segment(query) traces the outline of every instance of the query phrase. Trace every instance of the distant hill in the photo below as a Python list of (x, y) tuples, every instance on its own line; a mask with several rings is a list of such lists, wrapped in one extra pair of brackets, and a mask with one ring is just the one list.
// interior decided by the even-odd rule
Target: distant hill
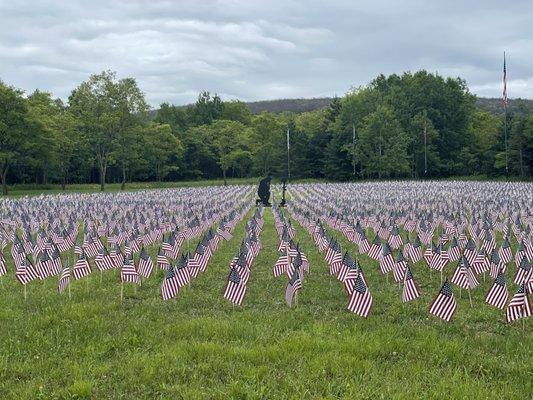
[[(266, 111), (275, 113), (286, 112), (291, 112), (298, 113), (312, 111), (326, 107), (330, 104), (332, 98), (314, 98), (310, 99), (289, 99), (269, 100), (253, 102), (246, 102), (247, 105), (254, 114)], [(497, 115), (503, 114), (502, 101), (498, 98), (488, 98), (478, 97), (476, 101), (476, 106), (483, 110), (490, 112)], [(533, 100), (529, 99), (509, 99), (509, 111), (515, 110), (518, 106), (519, 101), (523, 102), (524, 106), (531, 111), (533, 111)]]
[[(332, 100), (329, 96), (324, 98), (296, 99), (285, 99), (269, 100), (250, 102), (245, 102), (253, 114), (264, 112), (280, 113), (285, 112), (302, 113), (324, 108), (328, 106)], [(476, 106), (482, 110), (498, 115), (502, 115), (504, 111), (502, 107), (501, 99), (497, 98), (488, 98), (478, 97), (476, 101)], [(518, 108), (519, 102), (522, 102), (523, 106), (533, 113), (533, 99), (509, 99), (509, 111), (513, 111)], [(157, 110), (150, 111), (150, 118), (155, 117)]]

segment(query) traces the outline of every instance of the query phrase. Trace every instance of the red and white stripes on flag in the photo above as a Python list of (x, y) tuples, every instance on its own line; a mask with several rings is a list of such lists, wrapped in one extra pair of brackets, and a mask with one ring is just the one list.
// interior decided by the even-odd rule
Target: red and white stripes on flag
[(418, 286), (414, 280), (412, 273), (409, 267), (410, 266), (406, 266), (405, 275), (403, 280), (404, 284), (402, 294), (402, 302), (408, 302), (413, 300), (419, 297), (420, 293), (418, 287)]
[(168, 265), (167, 273), (161, 287), (161, 296), (163, 300), (168, 300), (175, 297), (179, 291), (179, 283), (172, 264)]
[(223, 297), (233, 303), (238, 305), (242, 305), (247, 289), (246, 284), (242, 280), (240, 275), (235, 267), (233, 267), (230, 272), (227, 283), (224, 293)]
[(486, 303), (503, 310), (508, 299), (508, 292), (505, 278), (504, 274), (500, 271), (497, 276), (493, 284), (487, 293), (485, 300)]
[(373, 303), (373, 299), (367, 287), (360, 274), (359, 273), (354, 283), (353, 290), (347, 308), (352, 312), (358, 315), (366, 318), (369, 314)]
[(87, 259), (84, 251), (81, 248), (81, 253), (79, 254), (78, 259), (75, 264), (73, 270), (74, 279), (77, 280), (89, 275), (91, 273), (91, 269)]
[(58, 291), (59, 293), (63, 293), (64, 291), (70, 283), (70, 269), (68, 265), (65, 265), (61, 273), (58, 286)]
[(438, 294), (431, 304), (429, 309), (429, 313), (438, 317), (448, 322), (450, 322), (457, 308), (457, 304), (452, 291), (450, 285), (446, 279), (443, 285)]
[(532, 314), (531, 304), (530, 303), (528, 286), (526, 284), (522, 284), (518, 289), (516, 293), (511, 300), (508, 306), (507, 305), (506, 316), (507, 322), (511, 322), (517, 319), (530, 317)]

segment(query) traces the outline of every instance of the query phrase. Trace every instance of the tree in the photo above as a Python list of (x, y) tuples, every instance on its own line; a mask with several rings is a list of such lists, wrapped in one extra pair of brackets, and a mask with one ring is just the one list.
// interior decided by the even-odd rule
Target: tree
[(191, 115), (191, 121), (196, 126), (210, 124), (214, 121), (221, 118), (224, 108), (224, 104), (219, 96), (216, 94), (212, 97), (208, 91), (202, 91), (199, 95), (194, 107), (189, 111)]
[(221, 119), (226, 120), (236, 121), (241, 123), (245, 125), (249, 125), (251, 123), (252, 115), (249, 108), (243, 101), (233, 100), (229, 102), (224, 102), (223, 109), (221, 115)]
[(32, 131), (28, 131), (29, 126), (28, 121), (28, 112), (26, 100), (23, 97), (23, 91), (6, 85), (0, 80), (0, 178), (2, 186), (2, 194), (8, 195), (7, 180), (7, 175), (11, 167), (16, 163), (21, 161), (25, 154), (25, 151), (31, 143), (32, 138)]
[(144, 144), (143, 151), (143, 156), (148, 162), (155, 175), (156, 181), (161, 181), (169, 172), (178, 170), (178, 158), (180, 157), (183, 147), (179, 139), (174, 136), (170, 125), (166, 124), (152, 123), (142, 128), (142, 143)]
[(499, 143), (499, 133), (502, 128), (502, 124), (499, 118), (487, 112), (478, 110), (472, 113), (468, 127), (470, 135), (473, 139), (471, 145), (472, 145), (475, 159), (475, 173), (491, 174), (494, 170), (494, 161)]
[(286, 144), (282, 145), (286, 132), (286, 125), (281, 121), (272, 113), (261, 113), (253, 118), (252, 125), (253, 130), (252, 135), (252, 142), (253, 144), (252, 151), (254, 163), (254, 172), (258, 174), (265, 175), (269, 172), (277, 172), (283, 170), (284, 161), (286, 158)]
[(162, 103), (153, 121), (162, 124), (167, 124), (171, 127), (173, 135), (181, 139), (184, 136), (185, 132), (189, 126), (189, 119), (187, 111), (185, 107), (180, 107), (166, 103)]
[(356, 149), (358, 156), (360, 157), (363, 168), (363, 173), (369, 176), (377, 176), (378, 178), (404, 175), (409, 172), (409, 164), (407, 152), (408, 142), (408, 138), (406, 134), (390, 108), (385, 106), (378, 106), (375, 112), (364, 118), (360, 131), (359, 138)]
[(97, 75), (93, 75), (72, 92), (69, 98), (70, 108), (78, 120), (78, 127), (89, 144), (98, 166), (100, 175), (100, 187), (103, 192), (105, 188), (106, 175), (108, 166), (118, 158), (122, 171), (122, 188), (124, 188), (126, 177), (126, 170), (131, 160), (129, 151), (133, 140), (132, 133), (143, 118), (147, 108), (143, 93), (139, 89), (133, 78), (128, 78), (117, 81), (115, 72), (105, 71)]

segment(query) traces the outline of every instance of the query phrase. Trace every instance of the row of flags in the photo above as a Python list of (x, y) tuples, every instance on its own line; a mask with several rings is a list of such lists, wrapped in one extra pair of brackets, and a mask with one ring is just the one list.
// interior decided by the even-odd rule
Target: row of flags
[(309, 263), (306, 255), (300, 248), (299, 244), (295, 242), (295, 237), (296, 231), (292, 225), (290, 219), (286, 219), (280, 208), (275, 205), (272, 208), (276, 229), (279, 239), (278, 251), (280, 255), (273, 268), (273, 274), (276, 278), (284, 274), (286, 275), (288, 280), (285, 292), (285, 299), (289, 307), (291, 307), (303, 285), (305, 274), (310, 272)]
[[(8, 272), (6, 250), (13, 259), (16, 279), (24, 286), (34, 280), (59, 276), (58, 291), (63, 292), (69, 286), (71, 275), (77, 280), (88, 276), (95, 267), (102, 272), (119, 267), (121, 283), (140, 284), (142, 279), (149, 279), (155, 266), (146, 249), (162, 241), (156, 261), (158, 267), (168, 269), (169, 259), (176, 260), (183, 243), (205, 233), (194, 254), (187, 262), (193, 272), (205, 269), (207, 257), (216, 246), (220, 237), (226, 240), (231, 237), (231, 228), (249, 209), (250, 187), (234, 186), (228, 188), (185, 190), (141, 191), (132, 193), (47, 196), (0, 201), (0, 277)], [(91, 213), (99, 209), (103, 214), (95, 215)], [(73, 254), (75, 258), (72, 271), (70, 267)], [(216, 231), (210, 229), (218, 224)], [(169, 207), (166, 211), (161, 206)]]
[(231, 238), (236, 225), (244, 216), (248, 211), (250, 206), (249, 204), (240, 208), (238, 213), (232, 215), (232, 219), (221, 221), (217, 228), (215, 233), (210, 229), (199, 242), (192, 257), (187, 252), (182, 253), (181, 257), (173, 257), (174, 251), (171, 252), (171, 260), (164, 255), (158, 254), (158, 263), (162, 266), (166, 265), (166, 274), (161, 286), (161, 296), (163, 300), (168, 300), (177, 296), (181, 288), (190, 285), (191, 280), (197, 277), (201, 272), (205, 272), (213, 254), (217, 249), (222, 239), (228, 242)]
[(224, 298), (236, 305), (242, 305), (247, 291), (247, 287), (253, 263), (259, 252), (261, 247), (259, 237), (262, 230), (264, 222), (263, 218), (264, 208), (262, 207), (256, 209), (250, 220), (247, 223), (245, 229), (245, 236), (235, 256), (229, 263), (229, 273), (223, 295)]
[[(289, 207), (294, 216), (313, 236), (320, 251), (325, 252), (325, 258), (332, 274), (337, 276), (339, 267), (350, 263), (340, 251), (340, 245), (327, 234), (321, 220), (333, 229), (342, 233), (350, 241), (357, 245), (359, 252), (377, 261), (381, 272), (388, 277), (390, 271), (396, 282), (405, 284), (401, 300), (408, 301), (420, 295), (409, 266), (422, 260), (430, 268), (441, 272), (441, 284), (443, 279), (442, 273), (451, 262), (457, 262), (451, 281), (444, 282), (441, 290), (430, 308), (430, 312), (449, 321), (456, 309), (450, 283), (470, 291), (479, 285), (479, 275), (488, 273), (495, 281), (485, 296), (486, 303), (502, 309), (507, 305), (506, 317), (508, 321), (531, 315), (529, 297), (533, 290), (531, 231), (531, 214), (514, 211), (504, 224), (496, 223), (505, 219), (486, 208), (484, 230), (473, 229), (472, 216), (481, 215), (474, 202), (462, 204), (468, 211), (460, 211), (470, 216), (465, 226), (460, 228), (455, 220), (446, 216), (446, 207), (453, 208), (450, 202), (434, 202), (432, 214), (424, 215), (416, 207), (420, 207), (416, 192), (410, 191), (413, 197), (409, 199), (413, 208), (409, 209), (405, 204), (387, 215), (386, 211), (390, 204), (398, 204), (390, 199), (400, 197), (406, 186), (416, 186), (419, 192), (428, 192), (428, 185), (411, 183), (346, 185), (341, 184), (331, 185), (295, 185), (291, 191), (294, 206)], [(516, 185), (502, 184), (490, 189), (501, 196), (505, 188), (516, 196), (512, 201), (530, 211), (531, 194), (513, 192)], [(517, 266), (513, 281), (518, 287), (516, 294), (509, 304), (505, 279), (506, 268), (511, 262)], [(368, 212), (360, 213), (350, 203), (362, 204), (361, 194), (347, 189), (363, 187), (363, 193), (373, 198), (372, 206), (365, 206)], [(451, 187), (458, 186), (463, 190), (468, 190), (464, 184), (447, 183), (442, 186), (439, 182), (432, 190), (436, 199), (446, 198), (445, 194)], [(487, 196), (494, 196), (475, 183), (470, 189), (472, 195), (481, 191)], [(387, 192), (377, 195), (366, 190), (369, 186)], [(513, 239), (519, 242), (514, 256), (510, 244)], [(500, 246), (496, 247), (496, 237), (499, 233), (504, 236)], [(375, 232), (374, 240), (367, 240), (370, 232)], [(441, 301), (448, 300), (450, 305), (442, 308)], [(516, 299), (520, 299), (520, 312), (515, 311), (518, 303)], [(414, 240), (410, 240), (410, 235), (415, 235)], [(361, 281), (366, 285), (363, 275)]]

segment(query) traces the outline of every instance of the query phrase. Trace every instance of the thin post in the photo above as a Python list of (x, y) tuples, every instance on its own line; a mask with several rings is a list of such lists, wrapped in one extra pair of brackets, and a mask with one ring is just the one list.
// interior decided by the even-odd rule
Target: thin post
[(120, 300), (121, 304), (123, 302), (123, 298), (124, 284), (121, 282)]
[(26, 284), (22, 285), (24, 286), (24, 299), (26, 302), (27, 298), (27, 291)]
[(70, 301), (71, 298), (71, 288), (70, 281), (69, 279), (68, 288), (68, 295)]
[(469, 302), (470, 300), (471, 309), (473, 306), (473, 305), (472, 301), (470, 288), (468, 288)]
[(355, 127), (355, 123), (353, 123), (352, 126), (352, 156), (353, 172), (354, 178), (356, 174), (356, 165), (355, 152), (356, 144)]
[(506, 67), (506, 54), (504, 51), (503, 79), (503, 91), (502, 98), (504, 109), (504, 132), (505, 152), (505, 156), (506, 174), (508, 174), (508, 150), (507, 127), (507, 107), (508, 103), (507, 94), (507, 90)]
[(290, 130), (288, 126), (287, 129), (287, 180), (290, 180)]
[(428, 174), (427, 173), (427, 122), (428, 121), (424, 120), (424, 175)]

